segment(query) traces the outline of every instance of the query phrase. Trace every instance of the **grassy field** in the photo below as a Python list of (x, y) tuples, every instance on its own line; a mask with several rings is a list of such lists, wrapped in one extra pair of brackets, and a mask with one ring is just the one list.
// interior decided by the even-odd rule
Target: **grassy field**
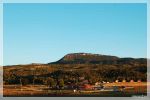
[[(64, 96), (68, 97), (69, 96), (80, 97), (84, 96), (101, 97), (123, 97), (138, 96), (146, 96), (147, 92), (147, 83), (145, 82), (127, 82), (123, 82), (119, 83), (110, 83), (104, 84), (105, 87), (118, 86), (125, 86), (126, 88), (122, 91), (116, 92), (112, 91), (108, 91), (90, 92), (79, 92), (79, 91), (74, 93), (73, 90), (51, 90), (47, 88), (49, 87), (42, 85), (28, 85), (24, 86), (16, 85), (4, 85), (3, 88), (3, 96), (22, 97), (35, 97), (33, 96), (42, 97), (55, 97), (55, 96), (59, 97)], [(150, 85), (150, 84), (148, 84), (148, 88)]]

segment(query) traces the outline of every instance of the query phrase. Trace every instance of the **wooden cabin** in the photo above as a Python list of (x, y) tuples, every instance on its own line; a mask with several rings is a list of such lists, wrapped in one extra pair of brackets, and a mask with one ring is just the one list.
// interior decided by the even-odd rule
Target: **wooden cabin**
[(136, 81), (139, 82), (141, 82), (141, 80)]
[(130, 80), (130, 82), (134, 82), (134, 80)]
[(122, 79), (122, 82), (126, 82), (125, 78), (123, 81)]
[(114, 81), (117, 83), (120, 81), (118, 80)]

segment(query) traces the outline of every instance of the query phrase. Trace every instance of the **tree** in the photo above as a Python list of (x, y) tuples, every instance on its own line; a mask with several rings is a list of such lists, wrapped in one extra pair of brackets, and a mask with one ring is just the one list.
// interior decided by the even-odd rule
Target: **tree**
[(61, 79), (59, 80), (59, 84), (58, 84), (60, 89), (62, 89), (64, 86), (64, 81), (65, 80)]
[(54, 88), (56, 85), (56, 83), (54, 79), (50, 77), (48, 77), (46, 81), (46, 83), (49, 87)]
[(21, 83), (22, 85), (26, 85), (29, 84), (29, 80), (26, 78), (21, 78)]

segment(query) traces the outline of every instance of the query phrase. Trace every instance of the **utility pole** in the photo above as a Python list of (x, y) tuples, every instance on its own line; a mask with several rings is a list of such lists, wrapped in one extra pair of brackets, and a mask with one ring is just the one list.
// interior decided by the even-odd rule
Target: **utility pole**
[(22, 90), (22, 80), (20, 76), (20, 82), (21, 92)]

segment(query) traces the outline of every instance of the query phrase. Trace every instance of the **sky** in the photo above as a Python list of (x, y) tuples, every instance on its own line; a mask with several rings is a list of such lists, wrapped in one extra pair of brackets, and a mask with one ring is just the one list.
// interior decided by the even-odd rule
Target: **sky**
[(4, 28), (3, 41), (4, 39), (3, 48), (3, 64), (6, 65), (27, 64), (34, 63), (46, 63), (53, 62), (58, 60), (64, 56), (69, 53), (80, 53), (78, 52), (90, 53), (108, 55), (112, 55), (120, 57), (146, 58), (147, 40), (147, 17), (146, 12), (147, 14), (146, 4), (127, 4), (106, 4), (102, 3), (96, 4), (66, 4), (61, 4), (4, 4)]

